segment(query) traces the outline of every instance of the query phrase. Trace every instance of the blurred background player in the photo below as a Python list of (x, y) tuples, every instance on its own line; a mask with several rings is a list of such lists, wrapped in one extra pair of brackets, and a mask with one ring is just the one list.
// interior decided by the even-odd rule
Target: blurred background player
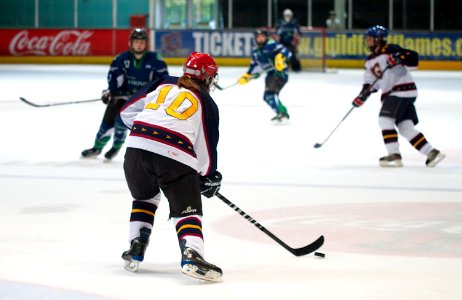
[(275, 125), (288, 123), (289, 117), (287, 109), (280, 100), (279, 95), (280, 91), (288, 81), (288, 67), (286, 62), (291, 56), (291, 52), (281, 44), (269, 38), (266, 30), (258, 28), (255, 32), (255, 40), (257, 47), (252, 52), (251, 62), (247, 72), (239, 78), (238, 83), (242, 85), (247, 83), (254, 78), (258, 78), (261, 72), (266, 72), (264, 97), (264, 100), (273, 110), (277, 115), (270, 120)]
[(293, 12), (289, 9), (285, 9), (283, 13), (283, 18), (279, 20), (276, 24), (276, 30), (277, 40), (282, 44), (292, 53), (292, 58), (288, 61), (293, 71), (297, 72), (301, 71), (301, 65), (300, 61), (297, 56), (298, 54), (298, 50), (297, 48), (300, 40), (301, 34), (300, 26), (297, 20), (293, 16)]
[[(418, 116), (414, 105), (417, 95), (417, 88), (407, 67), (418, 67), (418, 53), (393, 44), (387, 44), (388, 31), (385, 27), (378, 25), (368, 29), (366, 35), (366, 44), (371, 53), (365, 63), (364, 83), (363, 88), (359, 95), (354, 99), (352, 104), (356, 107), (361, 107), (371, 93), (381, 89), (382, 93), (381, 99), (382, 105), (379, 116), (379, 124), (388, 155), (379, 159), (380, 166), (385, 167), (390, 166), (401, 167), (402, 163), (398, 140), (398, 133), (409, 141), (414, 148), (427, 157), (426, 163), (427, 167), (433, 167), (446, 156), (431, 145), (422, 133), (416, 130), (415, 126), (418, 122)], [(378, 78), (380, 78), (374, 86), (370, 85)]]
[(329, 10), (329, 16), (326, 20), (326, 26), (327, 30), (329, 30), (336, 31), (341, 29), (341, 24), (340, 20), (336, 17), (336, 15), (335, 11), (331, 10), (330, 12)]
[(218, 281), (222, 275), (222, 270), (204, 260), (204, 244), (202, 228), (202, 212), (201, 194), (209, 198), (215, 195), (221, 185), (222, 176), (217, 170), (217, 147), (219, 135), (219, 112), (216, 104), (209, 94), (211, 88), (217, 80), (218, 68), (212, 57), (204, 53), (192, 52), (184, 65), (184, 72), (181, 78), (168, 76), (150, 84), (145, 94), (130, 101), (121, 111), (121, 119), (131, 130), (127, 143), (124, 166), (126, 180), (133, 199), (129, 230), (130, 249), (122, 254), (126, 270), (137, 271), (139, 262), (143, 261), (145, 252), (154, 222), (155, 214), (160, 202), (161, 190), (168, 200), (170, 211), (169, 217), (173, 220), (182, 256), (181, 261), (182, 272), (189, 276), (210, 281)]
[(104, 155), (107, 160), (110, 160), (117, 155), (125, 140), (126, 136), (126, 128), (121, 122), (118, 116), (121, 108), (126, 102), (128, 98), (150, 82), (168, 75), (167, 65), (156, 52), (148, 51), (148, 36), (146, 30), (139, 28), (135, 28), (131, 33), (129, 39), (129, 50), (121, 53), (112, 61), (108, 75), (108, 89), (103, 91), (102, 96), (102, 100), (107, 106), (92, 148), (84, 150), (81, 154), (84, 158), (93, 157), (99, 155), (113, 134), (113, 143), (111, 148)]

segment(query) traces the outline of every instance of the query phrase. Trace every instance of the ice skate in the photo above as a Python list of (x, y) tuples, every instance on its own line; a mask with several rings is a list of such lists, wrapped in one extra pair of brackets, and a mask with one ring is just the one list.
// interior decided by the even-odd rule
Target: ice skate
[(111, 149), (104, 154), (105, 159), (109, 161), (113, 159), (118, 153), (120, 149), (111, 148)]
[(222, 274), (222, 270), (218, 267), (205, 261), (197, 252), (190, 248), (187, 247), (183, 249), (181, 262), (182, 272), (186, 275), (203, 280), (211, 281), (216, 282), (220, 281)]
[(87, 149), (83, 151), (82, 150), (81, 156), (84, 158), (89, 158), (98, 156), (101, 153), (101, 149), (97, 149), (93, 147), (94, 148)]
[(403, 166), (402, 162), (402, 158), (400, 154), (390, 154), (390, 155), (383, 157), (380, 158), (379, 161), (381, 167), (401, 167)]
[(271, 123), (274, 125), (285, 125), (289, 123), (289, 119), (290, 119), (289, 115), (286, 113), (278, 113), (276, 116), (271, 119)]
[(436, 149), (434, 149), (428, 154), (426, 162), (427, 167), (433, 167), (435, 166), (442, 160), (447, 156)]
[(147, 228), (143, 228), (140, 230), (141, 236), (136, 238), (131, 241), (131, 246), (129, 250), (123, 252), (122, 257), (125, 262), (124, 267), (129, 271), (133, 272), (137, 272), (139, 268), (139, 263), (143, 261), (145, 252), (149, 243), (149, 238), (151, 230)]

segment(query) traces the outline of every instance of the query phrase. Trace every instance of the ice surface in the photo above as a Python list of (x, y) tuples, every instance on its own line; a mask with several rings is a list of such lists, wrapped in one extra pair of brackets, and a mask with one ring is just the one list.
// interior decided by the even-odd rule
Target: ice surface
[[(448, 155), (436, 168), (425, 168), (425, 158), (401, 138), (404, 168), (386, 169), (378, 167), (378, 158), (386, 154), (378, 125), (379, 96), (375, 94), (360, 109), (354, 109), (322, 148), (316, 149), (312, 145), (322, 142), (350, 108), (362, 85), (362, 70), (340, 70), (336, 72), (292, 74), (280, 97), (291, 115), (290, 126), (272, 126), (269, 121), (274, 115), (262, 99), (264, 83), (259, 79), (212, 94), (220, 108), (219, 170), (224, 175), (221, 193), (292, 247), (302, 247), (323, 234), (327, 241), (320, 251), (326, 254), (325, 260), (314, 256), (295, 257), (223, 203), (218, 198), (204, 199), (204, 227), (206, 259), (222, 268), (224, 272), (223, 282), (218, 284), (205, 283), (183, 276), (180, 271), (180, 254), (173, 225), (168, 219), (168, 207), (164, 199), (157, 213), (151, 243), (138, 273), (134, 274), (125, 271), (120, 255), (127, 248), (128, 224), (131, 200), (123, 175), (123, 151), (110, 163), (103, 163), (103, 159), (80, 160), (80, 151), (91, 147), (105, 108), (101, 102), (42, 108), (31, 107), (19, 100), (20, 95), (38, 104), (98, 98), (106, 85), (107, 66), (0, 65), (0, 125), (2, 138), (0, 152), (0, 299), (325, 299), (459, 299), (462, 292), (462, 157), (461, 131), (462, 99), (462, 72), (441, 72), (417, 71), (413, 73), (420, 93), (416, 105), (420, 120), (418, 127), (433, 145)], [(232, 85), (246, 68), (220, 68), (220, 85)], [(171, 75), (180, 75), (181, 67), (170, 67)]]

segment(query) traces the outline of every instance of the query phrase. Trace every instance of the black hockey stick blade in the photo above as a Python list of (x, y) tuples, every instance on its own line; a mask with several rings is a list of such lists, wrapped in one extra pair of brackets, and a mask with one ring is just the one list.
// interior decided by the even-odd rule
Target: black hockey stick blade
[[(331, 132), (327, 137), (322, 143), (318, 143), (314, 144), (314, 148), (320, 148), (323, 144), (327, 142), (328, 140), (337, 129), (348, 116), (353, 110), (355, 107), (354, 105), (345, 115), (337, 125)], [(372, 89), (376, 82), (382, 78), (384, 73), (389, 69), (393, 67), (389, 65), (383, 70), (379, 77), (378, 77), (370, 84), (368, 89), (366, 90), (369, 91)]]
[(61, 102), (44, 104), (37, 104), (32, 102), (28, 100), (23, 97), (19, 97), (20, 100), (29, 105), (36, 107), (46, 107), (62, 105), (76, 104), (81, 103), (92, 102), (101, 101), (101, 99), (80, 100), (79, 101)]
[(343, 122), (353, 110), (355, 107), (356, 106), (352, 106), (351, 108), (341, 120), (337, 125), (325, 139), (322, 143), (316, 143), (314, 146), (314, 148), (320, 148), (323, 144), (327, 142), (332, 135)]
[[(296, 256), (303, 256), (314, 252), (320, 248), (324, 243), (324, 236), (321, 235), (320, 237), (310, 244), (300, 248), (293, 248), (289, 246), (257, 222), (255, 221), (254, 225), (265, 233), (287, 250)], [(246, 219), (250, 221), (247, 217)]]
[(216, 193), (216, 196), (224, 202), (230, 207), (255, 226), (270, 237), (279, 244), (291, 253), (296, 256), (301, 256), (309, 254), (314, 252), (322, 246), (324, 242), (324, 236), (321, 236), (316, 240), (310, 244), (300, 248), (293, 248), (286, 244), (253, 218), (238, 207), (225, 197), (219, 193)]
[(215, 83), (214, 82), (214, 86), (219, 90), (223, 90), (224, 88)]

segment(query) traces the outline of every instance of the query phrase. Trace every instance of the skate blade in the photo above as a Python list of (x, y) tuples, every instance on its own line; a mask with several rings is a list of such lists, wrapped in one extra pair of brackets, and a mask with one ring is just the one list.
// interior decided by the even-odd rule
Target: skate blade
[(271, 121), (271, 124), (276, 126), (287, 125), (289, 124), (289, 119), (285, 118), (280, 119)]
[(81, 154), (80, 159), (87, 160), (96, 160), (98, 157), (98, 155), (86, 156), (82, 156)]
[(129, 271), (133, 272), (137, 272), (139, 268), (139, 262), (137, 261), (125, 261), (124, 268)]
[(214, 282), (220, 282), (222, 277), (222, 274), (213, 270), (209, 270), (205, 272), (201, 270), (196, 266), (191, 264), (186, 264), (182, 267), (182, 271), (185, 275), (198, 279)]
[(434, 167), (441, 161), (446, 157), (446, 155), (440, 152), (433, 161), (428, 164), (427, 167)]
[(381, 162), (379, 162), (380, 167), (389, 168), (394, 168), (403, 167), (402, 161), (400, 160), (396, 160), (392, 162), (385, 162), (387, 161)]

